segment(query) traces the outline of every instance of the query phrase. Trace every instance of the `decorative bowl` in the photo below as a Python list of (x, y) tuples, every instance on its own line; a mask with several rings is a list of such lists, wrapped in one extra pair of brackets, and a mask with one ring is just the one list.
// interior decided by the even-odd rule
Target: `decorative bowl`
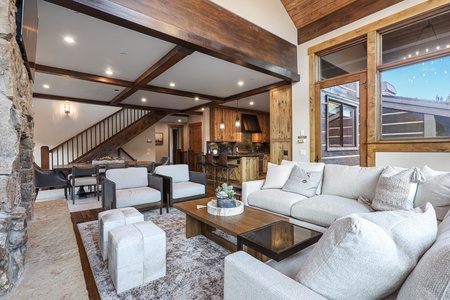
[(218, 208), (217, 205), (217, 200), (212, 200), (207, 203), (207, 209), (208, 213), (213, 215), (220, 216), (232, 216), (237, 215), (243, 213), (244, 209), (244, 206), (242, 202), (238, 200), (236, 200), (236, 207), (228, 208)]

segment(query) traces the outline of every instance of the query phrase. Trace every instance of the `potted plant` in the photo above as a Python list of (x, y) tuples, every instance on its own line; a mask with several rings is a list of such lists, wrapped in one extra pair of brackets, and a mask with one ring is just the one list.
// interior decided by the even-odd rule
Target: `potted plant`
[(235, 190), (234, 192), (233, 187), (232, 185), (228, 185), (224, 182), (220, 187), (220, 185), (215, 189), (217, 200), (217, 207), (222, 208), (231, 208), (236, 207)]
[(218, 153), (219, 148), (217, 144), (215, 144), (211, 146), (212, 153), (215, 155)]

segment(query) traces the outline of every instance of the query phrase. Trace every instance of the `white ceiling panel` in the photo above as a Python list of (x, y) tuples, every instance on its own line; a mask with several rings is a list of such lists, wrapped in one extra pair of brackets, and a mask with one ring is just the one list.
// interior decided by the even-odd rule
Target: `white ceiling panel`
[[(60, 76), (52, 75), (36, 72), (35, 81), (33, 85), (33, 92), (59, 96), (62, 96), (93, 100), (109, 102), (124, 89), (123, 87), (86, 81), (84, 80), (72, 79)], [(43, 87), (44, 83), (51, 87), (47, 89)]]
[[(134, 81), (174, 47), (175, 45), (83, 14), (40, 0), (38, 2), (39, 23), (37, 53), (37, 63), (43, 65), (105, 76), (105, 70), (109, 68), (113, 71), (112, 77), (123, 80)], [(75, 39), (75, 43), (71, 44), (66, 43), (63, 38), (68, 35)]]
[[(178, 110), (182, 110), (187, 109), (194, 106), (205, 104), (211, 101), (199, 100), (196, 101), (192, 98), (184, 97), (173, 95), (151, 92), (141, 90), (126, 99), (121, 103), (125, 104), (138, 105), (153, 107), (158, 107)], [(142, 102), (141, 98), (146, 98), (146, 102)]]
[[(245, 98), (239, 100), (238, 103), (238, 108), (241, 109), (255, 110), (265, 112), (269, 112), (270, 110), (270, 94), (269, 92), (265, 92), (260, 94)], [(237, 107), (237, 103), (236, 101), (232, 101), (225, 104), (223, 105), (226, 106), (235, 108)], [(253, 102), (253, 104), (249, 103)]]
[[(280, 79), (237, 65), (197, 52), (188, 56), (164, 73), (149, 83), (152, 85), (169, 88), (171, 82), (175, 83), (175, 89), (180, 90), (201, 93), (221, 97), (225, 97), (236, 94), (280, 81)], [(238, 81), (244, 81), (243, 87), (238, 85)]]

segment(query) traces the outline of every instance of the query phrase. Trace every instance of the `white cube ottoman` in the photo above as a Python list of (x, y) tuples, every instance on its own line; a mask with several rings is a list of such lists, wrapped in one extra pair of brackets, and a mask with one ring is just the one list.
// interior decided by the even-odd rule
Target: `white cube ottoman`
[(166, 272), (166, 233), (151, 221), (146, 221), (115, 228), (109, 231), (108, 256), (108, 267), (110, 275), (117, 292), (117, 294), (159, 278), (165, 276)]
[(103, 260), (106, 260), (108, 255), (107, 247), (108, 245), (108, 234), (110, 230), (120, 226), (144, 221), (144, 216), (136, 209), (132, 207), (128, 207), (126, 208), (122, 208), (109, 210), (101, 212), (98, 215), (99, 246), (100, 250)]

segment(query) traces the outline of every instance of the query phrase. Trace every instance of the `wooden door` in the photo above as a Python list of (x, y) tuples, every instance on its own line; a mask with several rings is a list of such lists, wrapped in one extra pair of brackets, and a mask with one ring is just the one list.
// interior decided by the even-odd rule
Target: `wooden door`
[[(189, 149), (193, 151), (193, 153), (203, 152), (202, 128), (202, 122), (197, 122), (199, 123), (195, 123), (189, 124)], [(195, 159), (191, 161), (189, 159), (189, 169), (191, 170), (195, 170), (196, 168), (195, 163)]]

